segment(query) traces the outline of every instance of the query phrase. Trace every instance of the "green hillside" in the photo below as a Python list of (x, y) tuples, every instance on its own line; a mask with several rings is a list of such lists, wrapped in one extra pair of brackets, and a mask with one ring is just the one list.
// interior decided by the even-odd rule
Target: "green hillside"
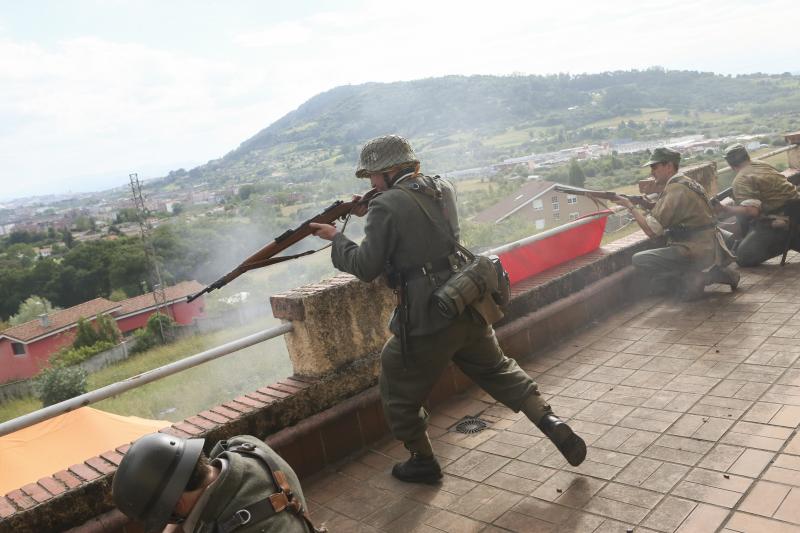
[(583, 142), (629, 138), (644, 138), (683, 132), (730, 133), (760, 133), (753, 129), (779, 131), (798, 126), (796, 110), (800, 110), (800, 76), (755, 74), (735, 77), (688, 71), (667, 71), (656, 69), (584, 75), (520, 76), (452, 76), (394, 83), (373, 83), (335, 88), (314, 97), (241, 144), (239, 148), (188, 173), (174, 171), (169, 180), (201, 180), (216, 183), (337, 181), (350, 175), (361, 144), (371, 137), (395, 131), (412, 139), (428, 169), (437, 172), (474, 167), (510, 157), (564, 147)]

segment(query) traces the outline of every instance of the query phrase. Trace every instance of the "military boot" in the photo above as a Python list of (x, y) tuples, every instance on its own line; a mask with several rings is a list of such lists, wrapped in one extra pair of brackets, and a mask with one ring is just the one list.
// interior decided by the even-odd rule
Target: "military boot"
[(422, 438), (404, 443), (411, 455), (407, 461), (395, 464), (392, 470), (392, 475), (401, 481), (415, 483), (425, 483), (432, 484), (438, 482), (442, 477), (441, 468), (433, 453), (430, 441), (427, 434)]
[(722, 267), (714, 265), (708, 272), (706, 278), (706, 284), (718, 283), (723, 284), (730, 285), (731, 291), (735, 291), (738, 285), (740, 278), (739, 272), (730, 266)]
[(569, 463), (574, 466), (580, 465), (586, 457), (586, 446), (584, 441), (574, 433), (572, 429), (552, 412), (550, 405), (546, 403), (537, 390), (523, 401), (521, 410), (553, 443)]
[(573, 466), (578, 466), (584, 461), (587, 452), (585, 443), (569, 426), (553, 413), (550, 413), (543, 416), (536, 425), (553, 443), (568, 462)]

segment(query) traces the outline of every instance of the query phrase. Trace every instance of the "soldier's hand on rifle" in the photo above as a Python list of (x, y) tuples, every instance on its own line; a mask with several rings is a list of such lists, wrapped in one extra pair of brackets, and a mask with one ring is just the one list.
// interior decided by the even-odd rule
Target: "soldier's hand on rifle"
[(334, 225), (328, 224), (313, 223), (313, 222), (308, 225), (311, 229), (314, 236), (330, 241), (332, 240), (338, 232), (337, 228)]
[(727, 207), (713, 197), (710, 201), (710, 204), (716, 216), (723, 216), (727, 214)]
[(611, 200), (615, 203), (628, 209), (633, 209), (634, 205), (630, 199), (624, 196), (617, 195)]
[(367, 213), (368, 209), (368, 203), (358, 204), (358, 202), (362, 199), (362, 195), (354, 194), (351, 200), (357, 204), (352, 208), (351, 213), (352, 214), (359, 217), (363, 217)]

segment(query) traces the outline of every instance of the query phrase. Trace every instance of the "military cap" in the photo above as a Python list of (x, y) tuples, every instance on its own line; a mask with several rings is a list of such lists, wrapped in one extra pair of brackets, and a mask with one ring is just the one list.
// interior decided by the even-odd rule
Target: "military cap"
[(660, 163), (672, 162), (677, 165), (680, 161), (681, 157), (680, 153), (667, 147), (659, 147), (654, 150), (650, 157), (650, 161), (641, 166), (645, 167)]
[(743, 162), (749, 160), (749, 155), (746, 149), (742, 144), (737, 143), (727, 147), (724, 156), (729, 165), (738, 165)]
[(397, 135), (388, 135), (376, 138), (367, 142), (362, 149), (358, 165), (355, 173), (358, 178), (365, 178), (375, 172), (379, 172), (397, 165), (409, 163), (419, 164), (419, 160), (407, 139)]

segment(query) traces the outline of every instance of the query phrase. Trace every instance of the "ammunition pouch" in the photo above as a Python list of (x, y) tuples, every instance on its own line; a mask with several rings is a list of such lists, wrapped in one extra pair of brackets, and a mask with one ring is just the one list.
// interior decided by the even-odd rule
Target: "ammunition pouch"
[(508, 302), (510, 298), (510, 285), (508, 275), (497, 256), (480, 256), (476, 256), (445, 282), (431, 295), (439, 311), (448, 319), (455, 319), (460, 316), (468, 309), (472, 309), (482, 323), (489, 324), (495, 323), (504, 316), (500, 307)]

